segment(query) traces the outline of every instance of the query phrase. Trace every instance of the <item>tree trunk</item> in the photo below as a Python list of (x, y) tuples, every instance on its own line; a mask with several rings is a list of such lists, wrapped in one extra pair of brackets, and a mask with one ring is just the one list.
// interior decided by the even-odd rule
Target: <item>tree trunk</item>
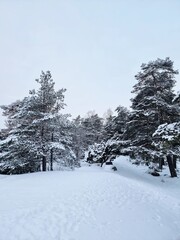
[(177, 156), (175, 155), (173, 155), (173, 165), (176, 170), (177, 168)]
[(159, 168), (161, 171), (164, 164), (164, 159), (165, 158), (161, 157), (159, 159)]
[[(53, 171), (53, 147), (50, 151), (50, 171)], [(52, 132), (51, 139), (52, 143), (54, 140), (54, 135)]]
[(42, 158), (42, 171), (46, 171), (46, 157), (44, 155)]
[[(44, 152), (44, 126), (42, 126), (41, 131), (41, 137), (42, 149), (43, 154)], [(46, 171), (46, 156), (42, 156), (42, 171)]]
[(53, 171), (53, 149), (51, 149), (50, 152), (50, 171)]
[(172, 178), (173, 177), (177, 177), (177, 174), (173, 164), (173, 161), (171, 155), (167, 155), (167, 160), (170, 172)]

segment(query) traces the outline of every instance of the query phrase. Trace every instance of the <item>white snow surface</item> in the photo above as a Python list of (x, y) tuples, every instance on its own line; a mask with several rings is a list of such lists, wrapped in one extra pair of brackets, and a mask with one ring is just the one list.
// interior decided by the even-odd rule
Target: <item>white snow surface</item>
[(180, 240), (180, 182), (179, 178), (174, 179), (167, 177), (152, 177), (145, 172), (144, 168), (135, 166), (128, 162), (125, 157), (121, 157), (115, 160), (114, 165), (118, 168), (118, 172), (111, 171), (109, 166), (102, 168), (95, 166), (84, 166), (74, 171), (60, 171), (35, 173), (20, 175), (8, 176), (0, 175), (0, 240), (153, 240)]

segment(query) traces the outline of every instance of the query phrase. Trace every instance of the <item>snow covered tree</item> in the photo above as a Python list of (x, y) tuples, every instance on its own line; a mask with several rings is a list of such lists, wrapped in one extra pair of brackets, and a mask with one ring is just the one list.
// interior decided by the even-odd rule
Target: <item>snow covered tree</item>
[(118, 106), (115, 111), (117, 112), (117, 116), (114, 117), (112, 121), (114, 126), (113, 129), (114, 127), (114, 137), (112, 138), (119, 138), (117, 139), (122, 140), (122, 134), (123, 136), (125, 129), (127, 121), (128, 123), (129, 115), (129, 110), (126, 108), (122, 106)]
[(106, 120), (104, 124), (104, 132), (103, 137), (104, 141), (106, 141), (112, 138), (114, 135), (116, 131), (116, 128), (114, 124), (114, 120), (115, 116), (111, 115), (106, 119)]
[(107, 118), (105, 123), (104, 126), (104, 137), (106, 141), (112, 138), (115, 139), (122, 139), (122, 136), (125, 130), (126, 123), (128, 122), (129, 114), (129, 110), (121, 105), (117, 107), (115, 111), (116, 111), (116, 115), (111, 115)]
[(92, 144), (101, 142), (101, 141), (103, 138), (103, 129), (104, 131), (103, 123), (103, 119), (98, 116), (98, 114), (94, 114), (93, 112), (93, 114), (88, 116), (88, 117), (82, 119), (82, 123), (81, 123), (83, 128), (85, 132), (85, 144), (87, 149), (89, 145), (93, 145)]
[(166, 123), (159, 125), (153, 135), (153, 143), (160, 155), (164, 156), (166, 157), (169, 168), (170, 169), (171, 177), (175, 177), (177, 176), (176, 171), (176, 161), (178, 157), (179, 159), (180, 153), (180, 144), (179, 146), (180, 138), (180, 94), (178, 93), (173, 100), (173, 104), (176, 111), (174, 117), (176, 116), (175, 122), (170, 123)]
[(67, 90), (63, 89), (62, 89), (56, 92), (54, 89), (54, 82), (49, 71), (45, 72), (47, 73), (42, 72), (40, 79), (35, 80), (40, 84), (40, 87), (38, 91), (32, 91), (31, 93), (34, 98), (34, 103), (33, 103), (36, 116), (34, 121), (32, 122), (33, 124), (33, 128), (36, 128), (37, 144), (39, 152), (42, 158), (42, 171), (46, 171), (46, 161), (47, 154), (49, 150), (49, 144), (48, 144), (52, 139), (52, 135), (55, 129), (52, 123), (53, 123), (58, 116), (59, 111), (64, 108), (65, 104), (64, 103), (64, 95), (63, 93)]
[(176, 168), (176, 161), (178, 156), (179, 158), (180, 151), (180, 147), (179, 143), (180, 139), (180, 122), (176, 122), (168, 124), (166, 123), (159, 126), (153, 135), (154, 139), (154, 144), (161, 155), (166, 157), (166, 158), (169, 168), (171, 175), (171, 177), (177, 177)]
[(36, 165), (35, 161), (35, 157), (33, 154), (32, 148), (30, 146), (29, 141), (27, 144), (27, 138), (24, 133), (25, 131), (25, 122), (23, 118), (23, 116), (26, 106), (27, 108), (27, 103), (29, 103), (28, 98), (26, 98), (21, 101), (17, 101), (7, 106), (2, 106), (3, 111), (4, 109), (4, 114), (7, 118), (7, 126), (6, 133), (7, 131), (6, 137), (1, 141), (0, 142), (0, 146), (1, 152), (0, 157), (1, 167), (0, 171), (3, 173), (19, 173), (35, 171)]
[(110, 108), (108, 109), (107, 110), (103, 115), (104, 124), (106, 124), (111, 117), (113, 117), (113, 112)]
[(103, 143), (96, 143), (90, 146), (89, 145), (88, 151), (87, 162), (91, 164), (94, 163), (101, 163), (102, 161), (102, 156), (104, 152), (105, 148), (106, 147), (105, 142), (101, 142)]
[(124, 149), (127, 145), (127, 142), (122, 140), (123, 134), (125, 130), (126, 123), (128, 120), (129, 112), (126, 107), (120, 106), (116, 108), (117, 115), (115, 116), (110, 115), (106, 120), (104, 127), (102, 142), (97, 144), (98, 143), (96, 143), (89, 148), (89, 155), (87, 160), (91, 159), (89, 160), (92, 162), (101, 163), (101, 167), (105, 162), (110, 162), (114, 159), (119, 155), (124, 153)]
[(134, 87), (132, 93), (136, 94), (132, 101), (132, 111), (130, 115), (130, 119), (126, 126), (126, 130), (124, 135), (124, 139), (131, 140), (131, 147), (133, 150), (133, 154), (137, 154), (143, 158), (150, 159), (152, 156), (154, 148), (152, 145), (152, 136), (157, 127), (161, 124), (166, 123), (170, 123), (174, 121), (175, 115), (175, 109), (172, 104), (172, 101), (174, 97), (173, 88), (175, 84), (175, 75), (178, 74), (178, 71), (173, 69), (173, 62), (168, 58), (164, 59), (159, 59), (152, 61), (147, 64), (142, 64), (141, 71), (135, 77), (138, 82)]
[(47, 157), (49, 159), (47, 162), (51, 171), (53, 170), (53, 164), (56, 163), (56, 169), (60, 169), (71, 167), (69, 168), (73, 168), (76, 164), (75, 154), (73, 150), (73, 145), (72, 132), (71, 134), (72, 128), (72, 124), (70, 120), (69, 119), (70, 114), (60, 114), (60, 113), (49, 122), (49, 128), (51, 125), (51, 130), (50, 134), (51, 138), (49, 144), (49, 149)]
[[(68, 133), (69, 126), (68, 117), (69, 116), (60, 114), (59, 111), (64, 108), (64, 96), (65, 88), (58, 91), (54, 91), (54, 83), (50, 73), (48, 70), (46, 73), (42, 72), (40, 79), (36, 80), (40, 85), (40, 88), (36, 91), (34, 90), (30, 91), (30, 95), (22, 100), (9, 105), (10, 106), (2, 106), (4, 114), (8, 118), (7, 122), (9, 131), (7, 138), (0, 142), (1, 149), (4, 149), (0, 155), (0, 159), (4, 170), (9, 173), (20, 172), (37, 171), (41, 166), (41, 170), (46, 171), (47, 163), (51, 164), (49, 169), (53, 170), (53, 160), (62, 157), (64, 162), (67, 156), (67, 162), (74, 161), (74, 155), (71, 149), (71, 138)], [(11, 170), (14, 169), (14, 172)]]
[(72, 124), (72, 135), (73, 149), (76, 156), (77, 165), (79, 165), (79, 161), (84, 157), (84, 154), (87, 149), (86, 138), (86, 132), (82, 124), (83, 119), (82, 119), (80, 115), (73, 119)]
[(85, 157), (85, 152), (88, 150), (90, 146), (101, 142), (103, 138), (103, 129), (104, 131), (103, 124), (103, 119), (98, 116), (98, 115), (91, 111), (92, 112), (88, 112), (87, 117), (83, 118), (82, 119), (79, 115), (76, 119), (74, 119), (72, 123), (73, 125), (72, 130), (73, 146), (73, 150), (76, 156), (76, 160), (78, 165), (79, 161)]

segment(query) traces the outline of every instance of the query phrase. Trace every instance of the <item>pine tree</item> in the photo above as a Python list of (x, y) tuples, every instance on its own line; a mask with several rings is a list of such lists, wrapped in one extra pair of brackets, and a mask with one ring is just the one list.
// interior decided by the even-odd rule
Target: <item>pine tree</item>
[(72, 124), (72, 133), (73, 149), (76, 156), (77, 165), (79, 165), (80, 160), (84, 158), (85, 154), (85, 152), (87, 149), (86, 136), (86, 132), (82, 124), (83, 119), (82, 119), (80, 115), (73, 119)]
[(40, 85), (39, 91), (31, 90), (30, 95), (22, 100), (9, 105), (10, 106), (3, 106), (4, 113), (8, 118), (8, 126), (9, 132), (7, 138), (3, 141), (0, 142), (1, 149), (3, 149), (0, 158), (4, 165), (3, 169), (9, 169), (5, 172), (11, 173), (16, 172), (16, 173), (32, 171), (37, 171), (41, 167), (43, 171), (46, 171), (47, 163), (51, 164), (49, 169), (53, 170), (53, 161), (63, 157), (63, 164), (69, 164), (73, 165), (74, 157), (73, 151), (71, 149), (71, 137), (68, 133), (69, 125), (68, 117), (59, 113), (60, 110), (65, 107), (64, 100), (64, 96), (65, 88), (58, 91), (54, 91), (54, 83), (51, 76), (51, 74), (48, 70), (46, 73), (42, 72), (40, 79), (36, 80)]
[(116, 127), (114, 123), (114, 120), (115, 116), (111, 115), (106, 119), (104, 126), (104, 132), (103, 136), (104, 134), (103, 138), (105, 142), (106, 141), (112, 138), (116, 132)]
[(118, 106), (116, 109), (117, 114), (114, 116), (110, 115), (109, 118), (106, 119), (104, 127), (102, 134), (102, 140), (100, 143), (96, 143), (89, 147), (89, 155), (87, 160), (91, 162), (101, 163), (101, 167), (105, 162), (110, 162), (114, 159), (119, 155), (124, 153), (124, 149), (127, 144), (123, 139), (123, 132), (124, 134), (126, 124), (128, 120), (129, 113), (128, 109), (122, 106)]
[(114, 127), (114, 134), (113, 138), (115, 139), (115, 138), (119, 140), (123, 140), (122, 139), (125, 129), (127, 121), (128, 123), (129, 117), (129, 113), (130, 113), (128, 109), (120, 105), (120, 106), (117, 107), (115, 111), (117, 112), (117, 116), (114, 117), (112, 121), (114, 126), (113, 129)]
[(169, 168), (171, 175), (171, 177), (175, 177), (177, 176), (176, 169), (176, 161), (180, 154), (180, 146), (179, 148), (180, 135), (180, 94), (178, 93), (173, 100), (174, 114), (174, 119), (175, 121), (171, 123), (166, 123), (159, 125), (153, 135), (153, 143), (157, 150), (162, 157), (166, 156)]
[(1, 173), (19, 173), (35, 171), (38, 167), (35, 161), (35, 157), (32, 150), (32, 146), (29, 141), (25, 135), (26, 131), (27, 120), (22, 118), (25, 113), (26, 119), (30, 116), (28, 115), (26, 110), (28, 106), (29, 102), (29, 98), (25, 98), (21, 101), (17, 101), (7, 106), (1, 106), (4, 111), (4, 115), (9, 118), (7, 120), (6, 138), (2, 141), (0, 141), (0, 146), (1, 152), (0, 156), (1, 166)]
[(139, 155), (143, 158), (147, 158), (150, 159), (152, 155), (152, 150), (154, 149), (152, 145), (152, 136), (157, 127), (161, 124), (166, 123), (171, 123), (174, 118), (174, 112), (172, 104), (172, 101), (174, 97), (173, 88), (175, 84), (174, 76), (179, 72), (173, 69), (173, 62), (168, 58), (164, 59), (166, 60), (159, 59), (152, 61), (147, 64), (142, 64), (141, 71), (135, 77), (138, 82), (134, 87), (132, 93), (136, 94), (132, 101), (132, 111), (130, 115), (130, 120), (127, 124), (125, 133), (123, 138), (131, 141), (131, 146), (133, 154)]
[(82, 123), (81, 123), (85, 133), (85, 142), (86, 148), (87, 150), (88, 146), (92, 145), (92, 144), (101, 142), (101, 141), (103, 138), (103, 129), (104, 131), (103, 123), (103, 119), (98, 116), (98, 114), (92, 114), (87, 117), (82, 119)]

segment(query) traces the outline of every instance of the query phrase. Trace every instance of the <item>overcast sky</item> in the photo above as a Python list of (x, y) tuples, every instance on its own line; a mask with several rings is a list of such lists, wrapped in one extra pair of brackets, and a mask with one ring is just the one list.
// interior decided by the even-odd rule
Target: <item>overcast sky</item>
[[(83, 116), (90, 110), (94, 110), (101, 115), (109, 108), (113, 110), (119, 105), (130, 107), (131, 90), (136, 81), (133, 76), (140, 70), (141, 64), (159, 58), (170, 57), (174, 62), (175, 69), (180, 69), (180, 0), (66, 0), (0, 0), (0, 67), (1, 71), (0, 78), (0, 105), (7, 104), (27, 96), (30, 89), (39, 87), (34, 80), (40, 76), (41, 70), (50, 70), (56, 85), (56, 89), (62, 88), (66, 88), (65, 99), (67, 106), (66, 111), (70, 113), (75, 117), (79, 114)], [(177, 80), (176, 90), (180, 89), (180, 78), (178, 75)], [(0, 113), (0, 127), (2, 127), (3, 118)]]

